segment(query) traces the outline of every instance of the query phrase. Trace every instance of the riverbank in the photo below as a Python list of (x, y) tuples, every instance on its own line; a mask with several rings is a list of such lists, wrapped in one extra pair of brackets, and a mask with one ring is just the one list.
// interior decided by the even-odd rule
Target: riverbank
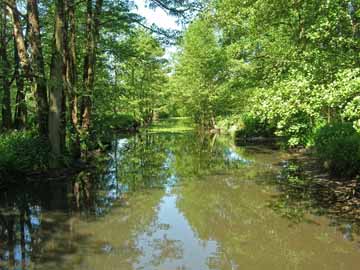
[[(11, 151), (7, 151), (8, 155), (8, 159), (12, 158), (12, 162), (8, 168), (4, 167), (7, 163), (3, 162), (0, 170), (1, 174), (2, 183), (6, 183), (6, 179), (24, 179), (25, 181), (39, 179), (64, 179), (83, 170), (89, 170), (95, 168), (97, 163), (106, 161), (108, 157), (106, 153), (111, 147), (114, 140), (121, 134), (126, 137), (132, 137), (134, 132), (121, 132), (113, 130), (107, 134), (107, 140), (101, 143), (101, 147), (89, 152), (89, 160), (86, 162), (80, 160), (67, 162), (65, 167), (55, 170), (50, 170), (45, 166), (39, 166), (38, 164), (44, 164), (48, 158), (44, 147), (39, 144), (36, 144), (41, 150), (27, 152), (27, 145), (33, 150), (34, 142), (38, 139), (30, 133), (17, 133), (14, 141)], [(322, 165), (322, 161), (318, 159), (313, 149), (297, 148), (288, 149), (289, 155), (289, 159), (284, 161), (298, 164), (302, 169), (308, 178), (312, 178), (317, 182), (321, 176), (321, 181), (332, 181), (337, 184), (341, 188), (340, 183), (344, 183), (345, 188), (348, 183), (352, 183), (356, 182), (356, 178), (344, 177), (334, 177), (328, 173)], [(190, 118), (184, 117), (177, 117), (155, 121), (151, 126), (141, 128), (138, 132), (143, 133), (181, 134), (195, 131), (196, 127)], [(282, 138), (272, 137), (247, 137), (240, 140), (230, 135), (225, 135), (232, 139), (237, 146), (277, 145), (283, 142)], [(208, 134), (214, 140), (218, 134)], [(7, 155), (3, 155), (0, 159), (5, 160)], [(21, 155), (22, 160), (15, 157)], [(226, 130), (221, 132), (227, 134)]]
[[(359, 177), (341, 177), (332, 175), (321, 165), (321, 161), (314, 155), (314, 150), (308, 149), (300, 149), (302, 150), (292, 151), (291, 158), (285, 161), (283, 165), (284, 169), (282, 175), (277, 183), (283, 193), (281, 201), (281, 205), (291, 205), (297, 209), (295, 215), (301, 214), (307, 209), (316, 209), (317, 214), (325, 215), (337, 222), (352, 221), (360, 222), (360, 184)], [(298, 209), (304, 209), (301, 211)]]
[(170, 118), (163, 119), (153, 122), (149, 127), (142, 129), (142, 131), (146, 130), (152, 133), (181, 133), (193, 131), (195, 129), (195, 125), (191, 119), (192, 118), (186, 117), (172, 117)]

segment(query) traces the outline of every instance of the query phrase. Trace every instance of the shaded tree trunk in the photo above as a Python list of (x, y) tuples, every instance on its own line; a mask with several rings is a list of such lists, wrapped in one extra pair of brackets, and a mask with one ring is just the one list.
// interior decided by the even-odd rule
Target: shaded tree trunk
[(30, 72), (30, 64), (26, 50), (26, 47), (22, 29), (19, 17), (19, 12), (17, 9), (15, 0), (9, 0), (7, 4), (7, 9), (12, 19), (13, 23), (13, 28), (15, 41), (19, 57), (20, 65), (22, 68), (26, 76), (29, 76)]
[(76, 57), (76, 30), (75, 7), (75, 0), (67, 0), (68, 16), (69, 27), (68, 36), (68, 50), (66, 66), (66, 77), (69, 96), (69, 101), (70, 119), (72, 127), (72, 135), (71, 150), (75, 158), (76, 157), (80, 157), (80, 135), (78, 119), (78, 97), (76, 84), (77, 82)]
[(2, 129), (9, 129), (12, 127), (11, 104), (10, 88), (11, 84), (9, 79), (10, 77), (10, 66), (7, 55), (7, 46), (8, 42), (7, 33), (6, 28), (7, 30), (6, 8), (5, 4), (1, 4), (1, 13), (0, 17), (1, 23), (0, 42), (1, 42), (0, 46), (1, 68), (3, 94), (2, 105)]
[(93, 12), (92, 1), (88, 0), (87, 3), (87, 14), (86, 31), (87, 35), (86, 42), (86, 50), (84, 62), (84, 71), (83, 78), (84, 90), (84, 94), (82, 98), (81, 111), (81, 120), (82, 132), (86, 134), (88, 133), (90, 126), (91, 117), (92, 101), (92, 96), (94, 87), (96, 56), (96, 50), (97, 42), (99, 37), (100, 23), (100, 17), (102, 8), (103, 0), (96, 0), (94, 11)]
[[(17, 129), (21, 129), (25, 128), (27, 116), (27, 109), (25, 99), (25, 93), (24, 78), (20, 64), (19, 56), (17, 51), (16, 44), (14, 44), (14, 51), (15, 73), (15, 77), (17, 89), (16, 101), (15, 110), (14, 123), (14, 127)], [(13, 43), (16, 43), (15, 39)]]
[(29, 34), (29, 38), (32, 56), (32, 64), (34, 79), (34, 89), (37, 106), (37, 114), (40, 134), (47, 138), (48, 134), (48, 113), (49, 109), (46, 80), (44, 61), (42, 50), (41, 36), (40, 29), (38, 6), (37, 0), (28, 0), (27, 4), (28, 16), (28, 20), (30, 28)]
[(50, 166), (53, 168), (59, 167), (61, 163), (61, 158), (64, 151), (65, 133), (63, 129), (64, 88), (64, 84), (65, 58), (64, 41), (65, 43), (65, 25), (64, 0), (56, 0), (54, 37), (53, 46), (53, 50), (50, 69), (50, 73), (49, 92), (50, 96), (49, 103), (50, 107), (49, 110), (49, 137), (52, 155), (50, 162)]

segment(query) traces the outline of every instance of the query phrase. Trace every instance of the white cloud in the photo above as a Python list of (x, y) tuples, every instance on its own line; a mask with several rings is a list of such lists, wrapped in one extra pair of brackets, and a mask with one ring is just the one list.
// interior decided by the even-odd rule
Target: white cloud
[[(164, 10), (160, 8), (152, 9), (145, 7), (145, 0), (134, 0), (135, 3), (138, 8), (136, 12), (140, 15), (146, 18), (147, 23), (149, 26), (153, 24), (156, 24), (157, 26), (165, 29), (180, 30), (182, 29), (182, 27), (176, 23), (176, 18), (167, 14)], [(167, 46), (165, 49), (165, 58), (169, 60), (171, 59), (172, 54), (174, 54), (178, 47), (174, 46)]]
[(146, 18), (147, 22), (149, 25), (154, 24), (162, 28), (168, 29), (181, 30), (181, 26), (179, 26), (176, 22), (176, 18), (167, 14), (164, 10), (160, 8), (156, 8), (155, 10), (151, 9), (145, 7), (145, 0), (134, 0), (134, 1), (138, 8), (137, 13)]

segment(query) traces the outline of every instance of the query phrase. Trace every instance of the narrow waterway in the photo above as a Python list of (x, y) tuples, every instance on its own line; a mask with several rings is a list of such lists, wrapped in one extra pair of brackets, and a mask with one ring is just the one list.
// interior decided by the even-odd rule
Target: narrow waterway
[(316, 208), (303, 190), (299, 199), (285, 200), (291, 195), (279, 187), (288, 154), (268, 146), (236, 147), (228, 137), (199, 135), (193, 132), (177, 133), (155, 133), (143, 132), (134, 136), (114, 139), (108, 161), (102, 161), (97, 170), (83, 172), (70, 179), (58, 181), (49, 180), (41, 184), (29, 181), (27, 185), (10, 187), (0, 192), (0, 269), (109, 270), (113, 269), (130, 270), (198, 270), (217, 269), (221, 270), (254, 269), (308, 269), (345, 270), (360, 269), (360, 245), (356, 222), (338, 220), (323, 213), (324, 209)]

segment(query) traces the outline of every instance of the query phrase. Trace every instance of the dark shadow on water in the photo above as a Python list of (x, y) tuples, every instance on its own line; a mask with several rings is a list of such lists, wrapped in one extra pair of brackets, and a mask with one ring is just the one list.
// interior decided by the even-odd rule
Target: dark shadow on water
[(280, 164), (282, 167), (280, 174), (270, 182), (268, 181), (260, 183), (266, 185), (272, 184), (276, 186), (279, 191), (279, 195), (274, 195), (269, 203), (269, 207), (283, 217), (288, 219), (295, 224), (305, 222), (316, 224), (315, 217), (327, 217), (329, 220), (329, 226), (334, 226), (343, 233), (343, 238), (352, 241), (355, 237), (360, 235), (360, 184), (357, 180), (345, 181), (340, 181), (321, 174), (313, 174), (306, 171), (300, 163), (295, 160), (291, 160)]

